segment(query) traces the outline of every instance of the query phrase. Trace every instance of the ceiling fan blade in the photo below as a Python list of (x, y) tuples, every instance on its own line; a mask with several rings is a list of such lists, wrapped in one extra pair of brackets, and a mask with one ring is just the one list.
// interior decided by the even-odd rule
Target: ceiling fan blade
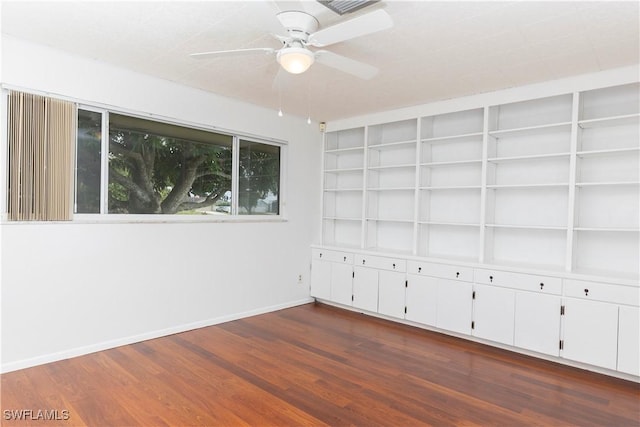
[(227, 50), (206, 52), (194, 53), (190, 54), (191, 57), (197, 59), (208, 59), (218, 57), (227, 57), (247, 55), (256, 54), (272, 54), (276, 52), (276, 49), (270, 48), (251, 48), (249, 49), (243, 49)]
[(309, 44), (316, 47), (322, 47), (376, 32), (393, 27), (393, 22), (389, 14), (381, 9), (332, 26), (321, 30), (309, 36)]
[(379, 72), (378, 68), (362, 62), (358, 61), (327, 51), (315, 51), (315, 59), (317, 62), (327, 66), (363, 79), (368, 80), (374, 77)]

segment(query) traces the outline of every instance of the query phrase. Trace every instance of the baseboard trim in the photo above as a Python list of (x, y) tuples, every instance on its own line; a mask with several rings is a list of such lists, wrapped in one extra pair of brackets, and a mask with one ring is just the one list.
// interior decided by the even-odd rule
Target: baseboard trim
[(102, 342), (58, 352), (7, 363), (0, 364), (0, 373), (6, 373), (62, 360), (68, 359), (118, 347), (187, 331), (224, 323), (231, 321), (277, 311), (313, 302), (314, 298), (306, 298), (304, 299), (270, 306), (233, 314), (191, 323), (179, 325), (172, 327)]

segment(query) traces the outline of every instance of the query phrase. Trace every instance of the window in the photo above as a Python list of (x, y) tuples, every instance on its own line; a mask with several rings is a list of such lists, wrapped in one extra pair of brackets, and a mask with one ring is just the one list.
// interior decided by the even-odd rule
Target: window
[(78, 110), (78, 126), (76, 150), (76, 207), (75, 212), (80, 213), (100, 213), (101, 156), (102, 113), (83, 110)]
[(254, 214), (275, 215), (279, 214), (279, 204), (278, 199), (280, 180), (280, 147), (248, 141), (240, 140), (239, 169), (238, 213), (248, 215)]
[(281, 149), (279, 145), (242, 139), (236, 136), (119, 114), (78, 109), (78, 122), (75, 213), (149, 214), (211, 215), (226, 216), (234, 214), (245, 215), (280, 215), (280, 177)]

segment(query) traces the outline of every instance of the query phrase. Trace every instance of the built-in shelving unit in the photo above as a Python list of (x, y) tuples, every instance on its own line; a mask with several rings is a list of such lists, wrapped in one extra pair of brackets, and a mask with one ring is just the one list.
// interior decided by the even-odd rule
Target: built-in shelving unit
[(575, 211), (573, 234), (573, 269), (578, 272), (605, 271), (609, 274), (636, 277), (640, 267), (640, 96), (640, 84), (605, 88), (582, 93), (579, 105), (576, 159), (576, 178)]
[(416, 153), (417, 121), (412, 119), (372, 126), (368, 127), (367, 146), (366, 205), (365, 219), (366, 223), (365, 247), (377, 250), (389, 250), (402, 253), (412, 253), (413, 241), (416, 168)]
[(348, 247), (360, 247), (362, 236), (362, 212), (365, 156), (364, 158), (365, 142), (365, 128), (358, 128), (327, 134), (325, 139), (323, 193), (323, 240), (329, 244)]
[(419, 202), (416, 253), (426, 257), (472, 260), (477, 259), (480, 233), (480, 203), (481, 197), (484, 108), (438, 115), (421, 118), (420, 141), (419, 148), (420, 154), (418, 198)]
[(640, 253), (640, 84), (625, 85), (565, 94), (378, 124), (327, 133), (324, 159), (323, 244), (440, 259), (588, 274), (598, 273), (612, 277), (638, 278)]

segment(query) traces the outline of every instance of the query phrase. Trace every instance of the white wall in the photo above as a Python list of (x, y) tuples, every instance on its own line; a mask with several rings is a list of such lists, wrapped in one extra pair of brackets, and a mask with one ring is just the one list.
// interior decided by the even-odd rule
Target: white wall
[[(178, 331), (309, 301), (310, 243), (319, 240), (318, 219), (319, 212), (321, 136), (316, 125), (308, 126), (303, 118), (285, 117), (279, 119), (273, 111), (207, 93), (5, 36), (2, 40), (2, 83), (8, 85), (175, 119), (288, 141), (286, 196), (287, 221), (247, 223), (66, 223), (1, 224), (0, 235), (2, 366), (4, 372)], [(6, 197), (4, 185), (0, 187), (0, 197)], [(303, 274), (303, 284), (298, 283), (298, 274)]]

